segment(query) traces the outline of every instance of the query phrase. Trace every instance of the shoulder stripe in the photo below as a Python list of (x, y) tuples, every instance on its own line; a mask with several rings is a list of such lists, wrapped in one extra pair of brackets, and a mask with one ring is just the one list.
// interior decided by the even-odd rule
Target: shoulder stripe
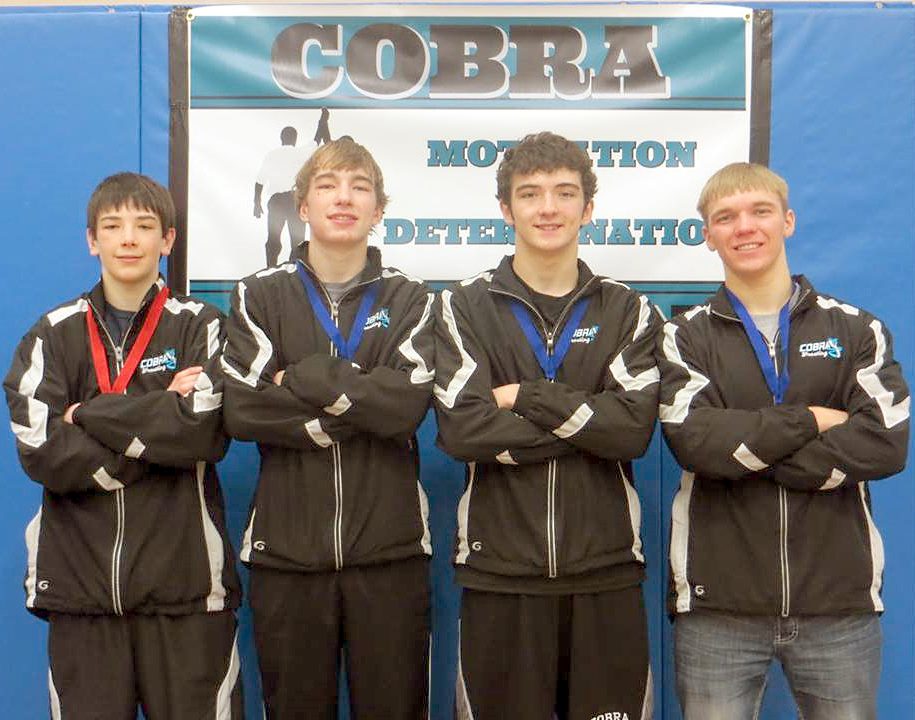
[(633, 341), (637, 340), (642, 334), (648, 328), (652, 313), (652, 307), (647, 297), (643, 295), (639, 295), (639, 304), (640, 302), (638, 322), (632, 337)]
[(660, 372), (656, 365), (645, 370), (636, 376), (631, 375), (625, 363), (622, 352), (614, 358), (609, 367), (610, 372), (614, 378), (626, 392), (635, 391), (639, 391), (655, 383), (659, 382), (660, 378)]
[(662, 422), (682, 423), (688, 414), (689, 406), (693, 399), (709, 382), (708, 378), (689, 367), (682, 358), (675, 337), (679, 326), (669, 321), (663, 328), (664, 336), (662, 347), (666, 358), (671, 362), (686, 371), (689, 377), (687, 383), (677, 391), (671, 404), (667, 405), (663, 403), (659, 405), (659, 417)]
[(396, 268), (383, 268), (381, 274), (382, 279), (400, 278), (413, 283), (422, 284), (425, 282), (420, 278), (409, 275)]
[(11, 427), (18, 440), (27, 446), (35, 448), (40, 447), (47, 439), (47, 428), (49, 416), (49, 408), (47, 404), (36, 399), (35, 395), (44, 375), (43, 339), (37, 336), (30, 358), (30, 364), (20, 381), (18, 392), (26, 399), (28, 419), (28, 425), (22, 425), (11, 420)]
[(476, 361), (467, 353), (458, 329), (452, 306), (452, 291), (444, 290), (441, 295), (442, 312), (446, 327), (461, 357), (461, 365), (455, 373), (446, 389), (435, 383), (434, 392), (436, 398), (449, 409), (453, 408), (458, 395), (462, 390), (477, 367)]
[(287, 262), (281, 265), (272, 267), (266, 268), (254, 274), (254, 277), (259, 278), (267, 277), (280, 272), (284, 272), (288, 274), (292, 274), (296, 272), (296, 264)]
[(466, 287), (479, 280), (481, 280), (487, 283), (491, 283), (493, 275), (493, 270), (488, 270), (460, 281), (459, 285)]
[(88, 311), (89, 307), (87, 300), (81, 297), (74, 303), (60, 307), (48, 313), (46, 316), (51, 326), (53, 326), (75, 314)]
[(607, 277), (601, 277), (600, 280), (602, 284), (608, 284), (618, 286), (627, 290), (632, 290), (631, 286), (627, 285), (627, 284), (617, 280)]
[(890, 429), (907, 420), (909, 416), (910, 398), (907, 396), (897, 403), (893, 404), (894, 394), (883, 385), (878, 374), (885, 362), (886, 344), (882, 326), (879, 320), (874, 319), (869, 325), (873, 333), (876, 346), (874, 362), (870, 365), (859, 370), (856, 375), (858, 383), (872, 399), (876, 401), (881, 412), (885, 428)]
[(165, 309), (175, 315), (179, 314), (183, 311), (188, 311), (197, 316), (204, 307), (203, 303), (191, 300), (181, 301), (178, 300), (173, 297), (169, 297), (165, 304)]
[(402, 355), (415, 366), (410, 375), (411, 384), (418, 385), (434, 381), (434, 369), (429, 367), (414, 345), (414, 338), (427, 324), (431, 320), (434, 297), (433, 293), (427, 293), (426, 304), (419, 320), (411, 330), (407, 338), (398, 348)]
[(840, 302), (832, 298), (828, 298), (819, 294), (817, 297), (817, 304), (822, 308), (827, 310), (837, 308), (849, 315), (856, 316), (860, 315), (860, 310), (856, 307)]
[(243, 375), (226, 361), (224, 353), (220, 360), (221, 367), (227, 375), (251, 387), (256, 387), (258, 379), (273, 353), (273, 346), (265, 332), (251, 319), (246, 307), (246, 296), (247, 286), (242, 282), (238, 282), (237, 291), (239, 298), (239, 313), (257, 343), (258, 351), (254, 359)]
[(709, 315), (710, 313), (710, 304), (704, 305), (699, 305), (692, 308), (682, 313), (683, 317), (687, 320), (692, 320), (696, 316), (702, 313)]

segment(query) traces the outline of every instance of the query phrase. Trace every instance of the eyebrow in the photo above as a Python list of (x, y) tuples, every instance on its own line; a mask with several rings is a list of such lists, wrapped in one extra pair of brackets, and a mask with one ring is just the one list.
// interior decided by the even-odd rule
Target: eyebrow
[[(752, 203), (752, 209), (763, 208), (773, 208), (778, 207), (778, 203), (770, 200), (761, 200)], [(722, 214), (734, 212), (735, 208), (732, 206), (727, 205), (717, 209), (710, 214), (710, 218), (714, 218)]]
[[(110, 211), (110, 212), (100, 215), (97, 222), (101, 222), (107, 220), (120, 220), (124, 217), (117, 211)], [(154, 213), (149, 213), (147, 214), (143, 214), (136, 216), (136, 220), (157, 220), (158, 216)]]
[[(337, 179), (337, 171), (327, 170), (328, 171), (323, 171), (317, 174), (313, 177), (313, 182), (317, 182), (325, 178)], [(374, 186), (373, 180), (368, 175), (361, 174), (353, 176), (353, 180), (366, 182)]]
[[(514, 188), (514, 192), (518, 192), (531, 189), (542, 189), (544, 186), (540, 184), (532, 183), (525, 183)], [(564, 183), (559, 183), (554, 186), (557, 189), (566, 189), (570, 188), (578, 190), (581, 190), (581, 186), (573, 182), (562, 182)]]

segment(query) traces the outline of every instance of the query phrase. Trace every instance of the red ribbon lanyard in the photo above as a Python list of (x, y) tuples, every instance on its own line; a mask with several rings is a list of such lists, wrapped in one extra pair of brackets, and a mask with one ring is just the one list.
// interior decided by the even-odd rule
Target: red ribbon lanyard
[(141, 359), (159, 322), (169, 291), (167, 287), (163, 287), (152, 302), (140, 332), (124, 364), (112, 387), (106, 352), (102, 342), (96, 320), (91, 309), (86, 312), (86, 319), (92, 357), (98, 385), (103, 393), (124, 393)]

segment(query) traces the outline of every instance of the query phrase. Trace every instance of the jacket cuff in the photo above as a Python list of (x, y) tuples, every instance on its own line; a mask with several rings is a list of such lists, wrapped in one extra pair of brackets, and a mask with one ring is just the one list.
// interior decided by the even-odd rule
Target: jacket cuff
[(536, 404), (537, 388), (537, 381), (524, 381), (519, 384), (519, 389), (512, 410), (517, 414), (526, 417), (533, 409)]

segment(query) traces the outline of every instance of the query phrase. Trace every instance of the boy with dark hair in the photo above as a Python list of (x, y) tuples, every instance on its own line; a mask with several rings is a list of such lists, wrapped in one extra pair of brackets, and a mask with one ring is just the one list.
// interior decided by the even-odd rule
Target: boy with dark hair
[(457, 578), (463, 588), (457, 702), (460, 718), (590, 719), (596, 717), (651, 718), (652, 704), (646, 621), (641, 590), (644, 571), (638, 498), (632, 483), (631, 461), (643, 454), (651, 437), (657, 410), (658, 373), (653, 356), (654, 335), (662, 320), (646, 298), (620, 283), (593, 274), (577, 257), (580, 226), (590, 221), (596, 182), (589, 157), (579, 146), (553, 133), (530, 135), (506, 153), (496, 176), (502, 216), (515, 228), (515, 252), (497, 267), (443, 291), (437, 319), (436, 403), (441, 447), (467, 464), (467, 487), (458, 507)]
[(811, 720), (867, 720), (876, 718), (876, 697), (880, 671), (883, 545), (871, 514), (868, 482), (900, 472), (906, 462), (910, 397), (885, 326), (869, 313), (817, 292), (803, 276), (790, 275), (784, 242), (795, 230), (795, 213), (789, 208), (787, 182), (764, 166), (737, 162), (721, 169), (706, 183), (699, 200), (706, 242), (724, 263), (725, 285), (707, 302), (667, 322), (658, 350), (662, 381), (660, 415), (666, 440), (684, 470), (672, 511), (670, 612), (675, 615), (675, 655), (678, 693), (686, 720), (750, 720), (758, 714), (770, 665), (777, 659), (784, 669), (802, 717)]
[(234, 610), (240, 602), (240, 588), (225, 527), (223, 504), (215, 466), (228, 445), (221, 429), (221, 382), (217, 364), (221, 319), (217, 309), (170, 293), (159, 275), (159, 259), (171, 252), (175, 239), (174, 208), (167, 190), (146, 176), (123, 172), (103, 180), (92, 195), (86, 215), (89, 252), (100, 259), (101, 280), (91, 291), (45, 314), (20, 342), (4, 384), (20, 459), (28, 476), (43, 486), (42, 506), (27, 528), (28, 565), (25, 583), (27, 609), (49, 621), (49, 687), (52, 718), (96, 720), (133, 720), (139, 704), (148, 719), (197, 717), (217, 719), (243, 717)]
[(335, 720), (341, 650), (345, 659), (352, 717), (421, 720), (427, 713), (429, 626), (428, 556), (431, 552), (427, 500), (420, 483), (415, 431), (428, 409), (433, 379), (432, 296), (422, 282), (382, 265), (378, 248), (368, 247), (368, 235), (382, 216), (387, 201), (381, 171), (369, 152), (349, 138), (321, 146), (301, 169), (296, 180), (296, 203), (312, 231), (312, 240), (300, 247), (297, 261), (264, 270), (240, 281), (234, 294), (222, 364), (226, 375), (226, 423), (231, 436), (258, 442), (262, 462), (240, 557), (251, 567), (251, 602), (267, 719), (301, 718)]

